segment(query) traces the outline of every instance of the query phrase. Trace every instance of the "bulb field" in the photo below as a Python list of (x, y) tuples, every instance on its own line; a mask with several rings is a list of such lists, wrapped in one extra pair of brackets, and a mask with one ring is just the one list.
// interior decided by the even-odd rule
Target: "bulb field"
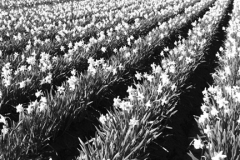
[(0, 6), (0, 160), (240, 160), (240, 18), (240, 0), (82, 0), (1, 0)]

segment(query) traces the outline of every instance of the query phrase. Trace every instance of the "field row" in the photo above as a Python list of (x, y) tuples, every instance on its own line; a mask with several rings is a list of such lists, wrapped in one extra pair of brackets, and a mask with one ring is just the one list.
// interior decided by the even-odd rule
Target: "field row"
[(239, 96), (240, 92), (239, 83), (240, 72), (239, 63), (240, 43), (239, 42), (240, 34), (240, 30), (239, 26), (240, 22), (240, 11), (239, 9), (240, 5), (239, 1), (234, 0), (234, 7), (229, 24), (229, 28), (224, 28), (227, 34), (227, 38), (224, 45), (220, 50), (218, 54), (219, 66), (216, 71), (213, 75), (214, 83), (203, 91), (204, 97), (204, 102), (201, 108), (203, 113), (200, 117), (196, 119), (203, 133), (196, 139), (194, 141), (195, 148), (200, 149), (206, 149), (204, 156), (208, 158), (212, 157), (216, 157), (226, 158), (230, 160), (235, 160), (240, 158), (239, 153), (239, 125), (240, 121), (239, 102)]

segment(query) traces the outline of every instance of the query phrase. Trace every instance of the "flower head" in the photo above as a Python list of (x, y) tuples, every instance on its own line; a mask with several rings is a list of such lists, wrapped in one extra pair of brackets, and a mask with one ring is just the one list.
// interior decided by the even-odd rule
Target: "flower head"
[(16, 112), (19, 113), (23, 112), (24, 110), (23, 106), (21, 105), (23, 104), (20, 104), (16, 106)]
[(150, 100), (144, 105), (148, 108), (150, 108), (152, 106), (150, 102)]
[(200, 123), (204, 123), (206, 119), (209, 119), (209, 114), (205, 112), (203, 112), (203, 113), (199, 118), (198, 122)]
[(214, 158), (213, 156), (211, 160), (222, 160), (228, 156), (222, 154), (223, 151), (218, 152), (220, 153), (215, 152), (214, 154)]
[(59, 86), (58, 85), (57, 90), (59, 93), (60, 94), (64, 93), (65, 89), (63, 86)]
[(4, 137), (8, 132), (9, 130), (9, 127), (8, 129), (6, 125), (3, 125), (3, 129), (2, 127), (1, 131)]
[(202, 144), (201, 139), (194, 139), (193, 141), (193, 145), (195, 149), (198, 149), (203, 148), (204, 145)]
[(37, 91), (35, 94), (35, 95), (37, 98), (43, 95), (42, 91), (40, 90), (41, 91)]
[(131, 119), (130, 120), (129, 124), (132, 128), (133, 127), (137, 125), (139, 125), (139, 119), (138, 121), (135, 117)]
[(119, 107), (121, 103), (121, 99), (119, 97), (118, 95), (118, 97), (113, 99), (114, 102), (113, 106), (118, 107)]
[(216, 116), (217, 115), (219, 111), (214, 107), (212, 107), (210, 112), (212, 116)]
[(137, 72), (135, 75), (135, 76), (137, 80), (141, 80), (142, 76), (141, 73)]
[(6, 125), (7, 123), (6, 118), (4, 116), (0, 115), (0, 123), (2, 123)]

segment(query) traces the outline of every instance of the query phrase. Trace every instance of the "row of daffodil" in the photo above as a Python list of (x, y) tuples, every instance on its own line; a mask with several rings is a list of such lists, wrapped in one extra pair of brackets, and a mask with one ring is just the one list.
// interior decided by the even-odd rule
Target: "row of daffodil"
[[(154, 18), (146, 21), (141, 21), (140, 26), (136, 28), (126, 23), (125, 22), (121, 30), (121, 25), (116, 27), (114, 31), (114, 29), (104, 30), (103, 31), (99, 30), (98, 37), (89, 37), (89, 42), (84, 43), (84, 40), (74, 43), (70, 40), (65, 37), (68, 42), (63, 45), (51, 43), (49, 39), (42, 41), (38, 39), (35, 39), (34, 42), (28, 41), (25, 48), (23, 48), (23, 52), (19, 54), (27, 59), (30, 54), (34, 55), (39, 56), (41, 52), (46, 52), (49, 54), (56, 54), (59, 50), (63, 52), (63, 54), (68, 52), (73, 52), (72, 49), (76, 52), (76, 50), (80, 47), (79, 51), (84, 52), (88, 52), (88, 56), (93, 56), (89, 52), (95, 53), (100, 51), (104, 52), (110, 48), (113, 52), (113, 47), (126, 45), (130, 45), (129, 43), (136, 37), (142, 36), (148, 33), (149, 30), (154, 27), (159, 23), (164, 21), (172, 17), (180, 12), (186, 7), (193, 4), (199, 0), (190, 3), (190, 1), (187, 3), (181, 3), (178, 9), (173, 12), (177, 13), (171, 13), (167, 12), (167, 14), (162, 14), (160, 17), (162, 18), (153, 19), (157, 17), (153, 16)], [(19, 63), (19, 61), (15, 61), (19, 53), (15, 53), (10, 56), (3, 56), (3, 61), (7, 63), (7, 62), (14, 63)], [(80, 40), (84, 39), (84, 35), (83, 37), (80, 38)], [(13, 46), (9, 45), (11, 50)], [(20, 50), (20, 48), (16, 48), (16, 50)], [(90, 31), (87, 35), (92, 33)], [(107, 35), (105, 35), (105, 31), (106, 31)], [(120, 43), (122, 45), (116, 45)], [(0, 52), (3, 54), (3, 51)], [(68, 48), (68, 50), (65, 49)]]
[[(166, 124), (162, 125), (161, 122), (164, 118), (159, 117), (158, 113), (167, 113), (165, 109), (167, 108), (172, 113), (172, 107), (178, 102), (178, 97), (181, 93), (180, 87), (185, 83), (188, 77), (201, 62), (204, 51), (209, 44), (205, 39), (211, 39), (222, 19), (220, 18), (226, 13), (226, 9), (229, 5), (229, 1), (225, 0), (226, 1), (217, 1), (214, 6), (210, 10), (199, 22), (198, 24), (193, 23), (194, 28), (189, 34), (189, 38), (176, 43), (177, 47), (169, 51), (169, 57), (162, 61), (162, 67), (152, 64), (152, 74), (145, 74), (138, 73), (135, 75), (138, 80), (144, 79), (142, 83), (137, 83), (134, 87), (129, 87), (128, 90), (129, 96), (123, 100), (115, 97), (113, 105), (116, 109), (106, 115), (102, 115), (99, 120), (103, 124), (97, 131), (96, 137), (85, 143), (84, 144), (80, 139), (82, 150), (77, 160), (84, 159), (92, 160), (101, 159), (136, 159), (144, 157), (148, 154), (143, 151), (146, 149), (146, 145), (153, 141), (157, 136), (162, 135), (162, 129), (164, 129)], [(149, 125), (154, 123), (161, 124), (156, 126)]]
[[(31, 96), (33, 99), (34, 93), (38, 90), (42, 90), (46, 87), (50, 88), (52, 86), (61, 85), (61, 83), (65, 81), (70, 74), (71, 70), (75, 68), (77, 69), (78, 73), (80, 73), (87, 69), (87, 65), (84, 61), (91, 57), (90, 52), (84, 52), (78, 49), (78, 47), (82, 47), (83, 43), (78, 43), (73, 47), (71, 44), (71, 49), (69, 53), (64, 55), (64, 57), (51, 57), (49, 54), (43, 53), (37, 56), (34, 52), (27, 59), (24, 55), (20, 56), (14, 56), (15, 60), (12, 64), (16, 64), (15, 66), (10, 63), (6, 61), (4, 66), (2, 68), (2, 81), (1, 92), (3, 93), (2, 100), (3, 101), (2, 106), (2, 110), (8, 106), (15, 105), (18, 103), (26, 103)], [(141, 37), (132, 44), (132, 52), (130, 47), (123, 47), (118, 50), (114, 49), (116, 55), (122, 57), (121, 59), (122, 63), (127, 64), (135, 61), (126, 61), (132, 53), (131, 59), (138, 59), (139, 55), (137, 54), (140, 52), (144, 53), (152, 52), (152, 48), (157, 47), (159, 40), (158, 35), (161, 35), (161, 42), (165, 38), (170, 34), (175, 30), (177, 30), (185, 24), (185, 21), (183, 21), (177, 25), (174, 25), (180, 21), (184, 18), (187, 18), (186, 23), (194, 17), (198, 17), (198, 13), (200, 12), (200, 9), (204, 8), (210, 5), (210, 2), (204, 1), (198, 4), (194, 7), (189, 7), (192, 9), (199, 9), (194, 15), (190, 15), (191, 11), (190, 9), (185, 13), (166, 23), (163, 23), (157, 30), (153, 30), (144, 41)], [(117, 67), (108, 68), (115, 73)], [(168, 24), (171, 24), (171, 28), (168, 28)], [(92, 66), (91, 72), (95, 71)], [(36, 62), (37, 57), (40, 62)], [(82, 56), (78, 53), (81, 52)]]
[[(88, 28), (95, 25), (100, 26), (105, 24), (96, 24), (100, 20), (104, 20), (104, 23), (110, 23), (120, 19), (120, 20), (125, 19), (127, 20), (130, 15), (134, 18), (134, 10), (140, 12), (141, 7), (137, 7), (136, 2), (126, 1), (126, 3), (121, 3), (124, 1), (119, 1), (119, 3), (109, 2), (108, 1), (109, 5), (103, 5), (105, 1), (99, 4), (95, 1), (89, 1), (77, 1), (72, 3), (68, 2), (51, 6), (44, 6), (36, 8), (29, 9), (19, 8), (21, 9), (3, 11), (1, 14), (2, 25), (1, 26), (3, 41), (5, 34), (5, 39), (15, 39), (17, 42), (23, 40), (26, 35), (31, 35), (37, 38), (41, 37), (45, 34), (41, 32), (57, 33), (62, 30), (67, 33), (74, 29), (79, 31), (86, 30), (86, 28), (80, 28), (86, 25)], [(145, 14), (146, 10), (142, 9), (142, 14)], [(63, 36), (64, 33), (58, 35)]]
[[(16, 107), (17, 112), (19, 112), (19, 117), (20, 121), (17, 123), (13, 122), (12, 128), (7, 128), (7, 123), (4, 123), (3, 135), (4, 139), (2, 142), (1, 149), (6, 157), (15, 155), (16, 157), (23, 156), (23, 157), (31, 153), (38, 153), (43, 151), (48, 144), (54, 146), (54, 142), (59, 132), (68, 130), (70, 125), (78, 115), (84, 114), (84, 110), (93, 104), (91, 102), (95, 103), (95, 110), (102, 106), (97, 105), (102, 98), (109, 99), (112, 97), (112, 91), (111, 87), (116, 86), (123, 81), (128, 81), (126, 75), (131, 77), (131, 72), (128, 71), (132, 68), (137, 68), (131, 66), (137, 66), (143, 62), (149, 57), (151, 56), (151, 48), (146, 53), (145, 59), (139, 59), (137, 55), (142, 51), (137, 51), (137, 53), (131, 52), (133, 55), (132, 57), (130, 53), (131, 60), (122, 65), (120, 61), (113, 58), (109, 63), (113, 65), (105, 64), (103, 59), (97, 60), (89, 59), (89, 65), (87, 74), (82, 74), (78, 75), (74, 69), (71, 73), (73, 75), (68, 79), (66, 83), (57, 88), (55, 95), (51, 94), (45, 94), (41, 91), (39, 91), (35, 94), (39, 99), (29, 104), (18, 104)], [(196, 16), (199, 14), (200, 10), (209, 7), (211, 3), (206, 1), (204, 1), (197, 4), (195, 8), (194, 7)], [(184, 14), (181, 18), (188, 18), (188, 22), (191, 17)], [(169, 77), (164, 74), (162, 79)], [(140, 38), (138, 41), (144, 44)], [(151, 76), (146, 76), (150, 78), (147, 78), (151, 80)], [(186, 23), (182, 22), (182, 26)], [(173, 29), (177, 29), (172, 25)], [(46, 78), (46, 82), (50, 81)], [(22, 150), (18, 150), (18, 148), (22, 148)], [(18, 95), (21, 96), (22, 92)], [(118, 55), (124, 55), (123, 53)], [(139, 67), (144, 67), (144, 65)], [(184, 68), (188, 69), (189, 67)], [(165, 35), (166, 39), (167, 35)], [(114, 95), (116, 95), (116, 91)]]
[[(63, 21), (54, 15), (49, 20), (49, 16), (39, 16), (42, 18), (36, 18), (36, 16), (30, 16), (31, 18), (26, 18), (14, 26), (19, 26), (19, 29), (15, 29), (11, 28), (7, 29), (3, 29), (4, 34), (8, 34), (10, 36), (5, 36), (5, 39), (0, 47), (2, 57), (7, 54), (22, 54), (31, 49), (31, 51), (38, 50), (38, 52), (47, 52), (53, 54), (63, 54), (68, 51), (68, 44), (72, 43), (73, 45), (81, 40), (83, 40), (89, 48), (104, 45), (111, 46), (110, 42), (127, 35), (138, 34), (140, 31), (145, 33), (151, 28), (156, 27), (157, 22), (167, 16), (170, 17), (177, 14), (191, 2), (184, 3), (180, 0), (178, 4), (172, 7), (167, 7), (159, 12), (159, 7), (164, 8), (163, 6), (168, 4), (163, 4), (155, 3), (149, 4), (142, 0), (140, 1), (129, 1), (126, 3), (118, 3), (114, 6), (120, 9), (105, 11), (97, 12), (91, 16), (88, 14), (74, 15), (73, 21), (70, 22), (71, 17), (66, 16), (66, 11), (62, 12), (63, 16)], [(58, 14), (57, 9), (52, 9), (49, 11)], [(46, 6), (41, 13), (49, 12)], [(79, 8), (75, 12), (81, 13)], [(32, 14), (30, 11), (26, 11), (26, 13)], [(29, 17), (25, 15), (23, 16), (20, 14), (21, 17)], [(79, 7), (83, 5), (75, 5)], [(83, 15), (87, 16), (84, 19)], [(35, 20), (38, 24), (34, 23)], [(6, 23), (10, 23), (7, 20)], [(120, 42), (114, 42), (117, 44)], [(107, 8), (106, 5), (103, 6)], [(132, 19), (134, 23), (131, 22)], [(39, 13), (37, 12), (33, 14)]]
[(240, 74), (239, 62), (240, 58), (240, 1), (234, 0), (234, 7), (231, 15), (231, 19), (229, 23), (229, 27), (226, 29), (227, 37), (224, 46), (220, 50), (218, 56), (219, 62), (219, 66), (215, 73), (212, 75), (214, 80), (214, 84), (207, 89), (203, 91), (204, 98), (204, 102), (201, 107), (203, 114), (197, 119), (199, 126), (202, 130), (205, 135), (194, 140), (194, 145), (197, 150), (201, 148), (205, 150), (205, 154), (203, 156), (205, 159), (220, 160), (226, 159), (231, 160), (235, 160), (240, 158), (239, 146), (239, 132), (240, 114), (239, 110), (240, 94), (239, 80)]
[(66, 1), (70, 1), (68, 0), (21, 0), (17, 1), (11, 0), (2, 0), (0, 4), (0, 8), (3, 9), (9, 9), (28, 7), (28, 8), (31, 7), (35, 7), (39, 5), (49, 4), (58, 3), (62, 3)]
[[(34, 0), (36, 1), (30, 0), (20, 0), (16, 2), (17, 1), (9, 0), (3, 0), (0, 5), (0, 8), (3, 9), (8, 10), (6, 9), (11, 9), (26, 8), (24, 7), (29, 8), (34, 8), (44, 5), (42, 6), (46, 5), (46, 6), (50, 5), (54, 5), (60, 3), (69, 2), (78, 1), (80, 0)], [(174, 5), (176, 1), (170, 0), (168, 1), (167, 2), (168, 3), (172, 5)], [(161, 0), (161, 2), (162, 4), (166, 3), (166, 2), (166, 0)], [(97, 3), (101, 3), (104, 1), (100, 1)]]

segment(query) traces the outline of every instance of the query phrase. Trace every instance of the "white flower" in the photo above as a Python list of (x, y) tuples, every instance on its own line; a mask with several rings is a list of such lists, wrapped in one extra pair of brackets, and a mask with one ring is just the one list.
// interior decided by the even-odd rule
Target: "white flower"
[(152, 71), (153, 74), (161, 73), (161, 69), (162, 70), (160, 66), (155, 64), (154, 62), (152, 65), (151, 63)]
[(201, 139), (194, 139), (193, 142), (194, 148), (197, 149), (203, 148), (204, 145), (201, 143)]
[(201, 107), (201, 110), (204, 112), (206, 112), (209, 107), (205, 104), (204, 103)]
[(231, 75), (231, 71), (229, 66), (225, 66), (224, 69), (224, 70), (227, 75)]
[(1, 131), (4, 137), (8, 132), (9, 130), (4, 124), (3, 127)]
[(138, 121), (135, 117), (131, 119), (130, 120), (129, 124), (132, 128), (133, 127), (137, 125), (139, 125), (139, 119)]
[(186, 57), (186, 63), (188, 64), (192, 62), (193, 61), (190, 57)]
[(95, 75), (97, 71), (95, 67), (94, 66), (90, 64), (88, 67), (88, 72), (92, 75), (94, 76)]
[(47, 103), (47, 98), (45, 97), (41, 97), (40, 102), (43, 103)]
[(50, 84), (52, 80), (52, 73), (48, 73), (47, 77), (45, 78), (45, 82)]
[(27, 69), (26, 65), (23, 65), (19, 67), (18, 70), (22, 72), (24, 72), (26, 69), (27, 71)]
[(227, 156), (222, 154), (223, 151), (218, 152), (220, 153), (215, 152), (214, 155), (215, 156), (210, 159), (212, 160), (221, 160), (227, 157)]
[(130, 94), (131, 94), (135, 91), (132, 86), (128, 86), (127, 92)]
[(150, 100), (148, 100), (148, 102), (144, 105), (148, 108), (150, 108), (152, 106), (150, 102)]
[(138, 97), (137, 95), (138, 100), (143, 101), (144, 97), (145, 98), (143, 94), (143, 93), (138, 92)]
[(12, 77), (11, 78), (12, 71), (11, 67), (10, 69), (11, 65), (9, 62), (5, 64), (2, 68), (1, 77), (2, 77), (2, 81), (5, 86), (6, 87), (10, 86)]
[(211, 130), (209, 124), (208, 126), (207, 124), (206, 129), (204, 129), (204, 133), (207, 134), (208, 137), (212, 136), (211, 135)]
[(52, 64), (50, 60), (51, 55), (49, 54), (44, 53), (46, 52), (42, 52), (40, 56), (41, 57), (40, 60), (39, 67), (42, 72), (46, 72), (47, 70), (51, 70), (52, 68)]
[(203, 113), (199, 118), (198, 122), (200, 123), (204, 123), (206, 119), (210, 118), (209, 117), (209, 114), (205, 112), (203, 112)]
[(37, 98), (43, 95), (42, 91), (40, 90), (41, 91), (37, 91), (35, 94), (35, 95)]
[(68, 78), (67, 82), (68, 82), (70, 90), (74, 90), (76, 86), (76, 84), (78, 80), (76, 76), (70, 76), (72, 77)]
[(209, 92), (213, 94), (218, 92), (218, 88), (216, 87), (210, 86), (208, 89)]
[(31, 114), (35, 108), (35, 106), (36, 108), (39, 103), (38, 104), (37, 100), (33, 102), (32, 102), (29, 104), (27, 109), (26, 109), (29, 115), (30, 114)]
[(26, 86), (26, 82), (24, 81), (20, 82), (19, 81), (19, 86), (20, 84), (19, 88), (24, 88)]
[(111, 65), (108, 66), (106, 65), (105, 71), (112, 72), (113, 72), (113, 66)]
[(135, 98), (136, 100), (136, 96), (133, 94), (129, 94), (128, 98), (130, 101), (134, 101)]
[(116, 52), (118, 51), (115, 47), (113, 51), (114, 53), (118, 53)]
[(232, 87), (228, 85), (229, 86), (225, 86), (226, 93), (227, 92), (230, 96), (232, 93)]
[(106, 51), (106, 47), (102, 47), (101, 50), (101, 51), (105, 53)]
[(27, 70), (28, 68), (28, 71), (30, 71), (32, 70), (32, 66), (30, 66), (32, 65), (28, 66)]
[(236, 91), (236, 92), (233, 97), (235, 98), (233, 99), (237, 102), (240, 102), (240, 92)]
[(223, 96), (221, 99), (220, 97), (217, 101), (217, 102), (219, 106), (219, 108), (224, 108), (222, 107), (226, 108), (228, 103), (229, 103)]
[(134, 52), (136, 54), (138, 51), (137, 47), (136, 49), (135, 47), (133, 50), (133, 54)]
[(158, 86), (158, 91), (157, 89), (158, 94), (162, 93), (162, 89), (163, 87), (160, 83)]
[(24, 112), (24, 108), (23, 108), (22, 104), (20, 104), (16, 106), (16, 112), (19, 113)]
[(61, 51), (64, 51), (65, 49), (64, 45), (63, 47), (62, 45), (60, 48)]
[(40, 84), (43, 85), (41, 84), (49, 83), (49, 85), (52, 81), (52, 73), (48, 73), (48, 75), (43, 79), (42, 79)]
[(152, 82), (154, 78), (154, 76), (153, 75), (149, 75), (146, 77), (149, 82)]
[(72, 42), (71, 41), (68, 45), (69, 48), (72, 48), (73, 46)]
[(177, 88), (175, 84), (174, 83), (171, 87), (172, 92), (173, 91)]
[(71, 72), (72, 75), (75, 76), (77, 72), (76, 69), (73, 69)]
[(64, 93), (65, 88), (63, 86), (59, 86), (58, 85), (57, 90), (60, 94)]
[(99, 117), (99, 121), (103, 124), (105, 124), (106, 120), (107, 120), (105, 116), (101, 114), (100, 119)]
[(238, 36), (240, 39), (240, 32), (238, 30), (237, 34), (237, 38)]
[(206, 146), (207, 149), (212, 150), (213, 147), (212, 143), (208, 143)]
[(227, 114), (229, 114), (230, 110), (229, 107), (225, 107), (224, 109), (224, 113)]
[(125, 67), (121, 64), (118, 66), (119, 70), (123, 70), (124, 68)]
[(239, 118), (237, 121), (237, 123), (239, 123), (240, 125), (240, 115)]
[(113, 99), (114, 103), (113, 106), (118, 107), (119, 107), (121, 103), (121, 99), (119, 99), (119, 95), (118, 97)]
[(5, 117), (0, 114), (0, 123), (2, 123), (6, 125), (7, 125), (7, 122)]
[(25, 55), (23, 53), (21, 56), (22, 61), (26, 60), (25, 59)]
[(27, 63), (31, 65), (35, 65), (36, 61), (36, 60), (35, 56), (32, 56), (28, 57), (26, 61), (27, 61)]
[(211, 110), (211, 112), (210, 112), (212, 116), (216, 116), (217, 115), (219, 111), (216, 111), (218, 110), (214, 107), (212, 107)]
[(132, 108), (133, 106), (130, 101), (122, 101), (120, 104), (119, 108), (120, 108), (124, 111), (125, 111), (129, 112)]
[(162, 73), (160, 77), (162, 81), (162, 84), (165, 85), (169, 84), (170, 82), (170, 81), (167, 74), (166, 73)]
[(171, 73), (175, 73), (175, 69), (176, 71), (175, 66), (171, 65), (169, 68), (169, 72)]
[(125, 58), (129, 58), (131, 54), (129, 53), (131, 52), (126, 52), (125, 54)]
[(3, 79), (3, 84), (4, 82), (5, 87), (7, 87), (11, 85), (11, 79), (13, 78), (9, 77), (5, 79)]
[[(41, 102), (39, 106), (38, 107), (40, 111), (41, 112), (46, 110), (47, 108), (47, 103), (45, 102)], [(44, 96), (44, 98), (45, 98), (45, 97)], [(40, 99), (40, 101), (41, 101), (41, 100)]]
[(141, 73), (137, 72), (135, 75), (135, 76), (137, 80), (141, 80), (142, 76)]
[(162, 105), (167, 104), (167, 96), (164, 96), (161, 100), (160, 98), (161, 104)]

